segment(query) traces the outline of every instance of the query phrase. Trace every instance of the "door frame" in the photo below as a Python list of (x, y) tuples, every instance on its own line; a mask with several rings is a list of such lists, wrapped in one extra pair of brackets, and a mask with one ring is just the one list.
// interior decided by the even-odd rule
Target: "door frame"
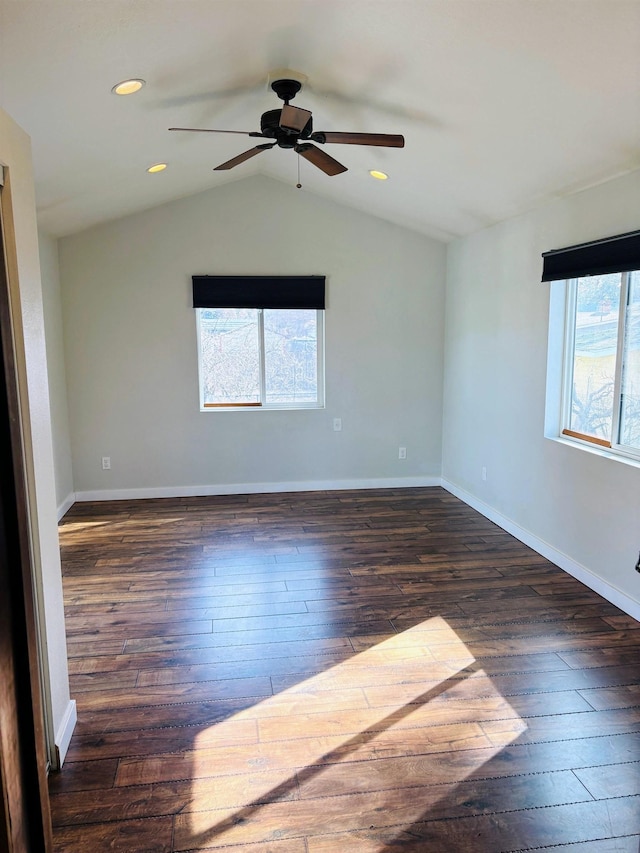
[(0, 505), (0, 681), (3, 685), (0, 694), (0, 853), (48, 853), (53, 849), (50, 811), (46, 772), (47, 765), (35, 602), (24, 452), (7, 261), (7, 242), (12, 230), (3, 226), (2, 218), (6, 189), (0, 185), (0, 327)]

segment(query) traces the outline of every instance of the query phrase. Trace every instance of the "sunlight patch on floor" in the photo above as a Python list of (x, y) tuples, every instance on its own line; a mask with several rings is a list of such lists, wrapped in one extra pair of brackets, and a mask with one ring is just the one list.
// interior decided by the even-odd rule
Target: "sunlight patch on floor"
[[(376, 812), (388, 810), (383, 822), (409, 826), (528, 728), (497, 690), (454, 631), (442, 617), (434, 617), (402, 633), (386, 639), (323, 672), (301, 681), (207, 729), (196, 738), (192, 755), (192, 797), (187, 812), (176, 817), (177, 849), (274, 840), (324, 832), (328, 826), (335, 832), (369, 827), (373, 797)], [(429, 764), (441, 754), (454, 755), (455, 778), (450, 784), (430, 786)], [(216, 751), (214, 744), (232, 740), (239, 722), (256, 725), (254, 744), (239, 744)], [(430, 652), (430, 641), (455, 646), (455, 661), (437, 661)], [(416, 798), (398, 798), (397, 788), (406, 786), (406, 759), (412, 760), (412, 784), (416, 786)], [(504, 720), (504, 726), (488, 735), (482, 728), (482, 720)], [(316, 797), (323, 797), (321, 815)]]
[(81, 538), (80, 534), (87, 533), (106, 532), (111, 536), (116, 535), (120, 532), (125, 535), (133, 528), (141, 527), (146, 530), (163, 527), (167, 525), (185, 521), (182, 517), (155, 519), (151, 525), (147, 519), (131, 519), (116, 518), (109, 520), (75, 521), (62, 521), (58, 528), (61, 539), (70, 540), (63, 543), (68, 545)]
[(113, 524), (113, 522), (101, 521), (95, 521), (69, 522), (62, 522), (59, 527), (60, 536), (65, 535), (72, 539), (75, 534), (89, 530), (90, 531), (94, 531), (100, 528)]

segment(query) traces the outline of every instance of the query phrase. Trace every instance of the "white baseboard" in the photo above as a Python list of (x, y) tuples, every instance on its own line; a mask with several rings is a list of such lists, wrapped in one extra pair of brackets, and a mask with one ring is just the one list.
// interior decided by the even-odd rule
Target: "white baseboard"
[(62, 502), (57, 508), (57, 519), (59, 522), (62, 518), (74, 504), (76, 500), (76, 496), (75, 493), (70, 493)]
[(206, 485), (161, 487), (109, 490), (98, 490), (80, 491), (75, 494), (75, 500), (80, 502), (93, 501), (105, 501), (204, 496), (312, 491), (329, 491), (374, 489), (429, 487), (442, 485), (439, 475), (420, 477), (388, 478), (319, 481), (305, 481)]
[(65, 758), (77, 720), (76, 700), (69, 700), (64, 716), (55, 735), (55, 745), (57, 766), (55, 769), (59, 770), (62, 766)]
[(476, 510), (510, 534), (559, 567), (635, 619), (640, 621), (640, 603), (571, 558), (502, 514), (470, 493), (443, 478), (441, 482), (442, 487)]

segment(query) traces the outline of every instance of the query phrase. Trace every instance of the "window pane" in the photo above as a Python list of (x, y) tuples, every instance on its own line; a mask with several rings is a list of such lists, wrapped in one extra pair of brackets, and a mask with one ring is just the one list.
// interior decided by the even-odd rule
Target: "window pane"
[(622, 391), (620, 427), (620, 443), (640, 450), (640, 271), (629, 273), (629, 294), (627, 311), (625, 321), (625, 333), (622, 380)]
[(265, 388), (266, 404), (288, 405), (317, 402), (318, 390), (317, 361), (317, 311), (308, 309), (292, 310), (264, 309)]
[(611, 439), (614, 388), (621, 275), (618, 273), (580, 278), (577, 283), (577, 296), (570, 426), (572, 430), (587, 435), (607, 440)]
[(200, 336), (203, 403), (232, 405), (240, 403), (256, 403), (260, 401), (258, 318), (258, 312), (254, 309), (200, 309)]

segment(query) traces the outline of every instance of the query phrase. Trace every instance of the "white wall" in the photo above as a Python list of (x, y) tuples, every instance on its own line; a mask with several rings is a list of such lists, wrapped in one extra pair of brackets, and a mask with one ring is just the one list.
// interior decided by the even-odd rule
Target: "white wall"
[[(75, 492), (83, 497), (131, 494), (170, 494), (181, 488), (247, 486), (276, 487), (280, 484), (321, 484), (421, 482), (440, 475), (445, 247), (431, 239), (260, 176), (180, 200), (59, 241)], [(326, 321), (326, 410), (199, 412), (195, 320), (190, 300), (191, 274), (249, 274), (326, 274), (328, 283)], [(111, 456), (112, 470), (101, 471), (101, 456)], [(343, 432), (332, 431), (332, 418), (342, 417)], [(398, 461), (398, 446), (407, 446), (407, 461)]]
[(8, 179), (2, 194), (3, 219), (6, 231), (10, 294), (13, 319), (29, 506), (32, 557), (44, 616), (44, 665), (48, 673), (49, 692), (44, 701), (49, 705), (49, 727), (63, 758), (72, 731), (75, 708), (69, 694), (60, 561), (57, 532), (56, 501), (44, 328), (30, 145), (29, 139), (6, 114), (0, 110), (0, 163), (8, 167)]
[(51, 410), (51, 420), (57, 505), (59, 517), (69, 507), (73, 500), (74, 488), (71, 461), (64, 351), (63, 329), (57, 241), (40, 230), (38, 234), (45, 329), (45, 335)]
[[(640, 172), (553, 203), (449, 245), (446, 317), (443, 477), (459, 490), (555, 550), (568, 558), (569, 567), (588, 570), (585, 579), (606, 594), (621, 592), (617, 603), (640, 603), (640, 575), (634, 569), (640, 547), (640, 468), (544, 438), (545, 394), (550, 285), (540, 283), (543, 251), (637, 229), (640, 223)], [(487, 467), (487, 480), (481, 481), (481, 467)]]

